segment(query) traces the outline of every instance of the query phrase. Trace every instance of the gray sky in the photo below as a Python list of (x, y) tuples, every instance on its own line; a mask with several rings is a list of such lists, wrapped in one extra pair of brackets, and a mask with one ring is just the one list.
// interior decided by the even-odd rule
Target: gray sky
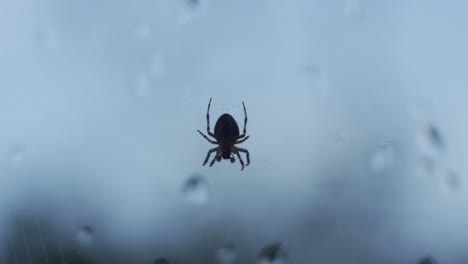
[[(55, 262), (63, 251), (67, 258), (71, 251), (99, 263), (150, 263), (157, 257), (167, 257), (171, 263), (216, 263), (216, 251), (223, 247), (234, 247), (235, 263), (255, 263), (263, 248), (281, 241), (290, 263), (415, 263), (429, 255), (441, 263), (467, 263), (468, 255), (464, 246), (468, 244), (466, 166), (468, 128), (466, 121), (468, 38), (465, 33), (467, 3), (460, 1), (429, 1), (305, 0), (217, 1), (201, 0), (195, 5), (186, 1), (144, 0), (140, 1), (0, 0), (0, 173), (0, 247), (0, 263)], [(206, 131), (206, 107), (211, 96), (211, 128), (222, 113), (231, 113), (242, 127), (242, 100), (247, 107), (249, 139), (241, 145), (251, 152), (251, 164), (240, 172), (240, 163), (219, 162), (211, 168), (201, 166), (208, 150), (213, 147), (195, 131)], [(202, 179), (197, 190), (184, 190), (184, 182), (197, 175)]]

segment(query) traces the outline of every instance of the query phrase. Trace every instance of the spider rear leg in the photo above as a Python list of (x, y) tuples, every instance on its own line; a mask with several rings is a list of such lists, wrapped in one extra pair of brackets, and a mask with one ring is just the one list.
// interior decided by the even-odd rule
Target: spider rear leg
[(218, 142), (214, 141), (209, 138), (199, 130), (197, 130), (206, 140), (213, 144), (218, 144)]
[(242, 152), (246, 154), (247, 162), (245, 166), (248, 166), (250, 163), (250, 155), (248, 150), (246, 149), (241, 148), (237, 148), (237, 151)]
[(238, 151), (237, 154), (239, 161), (241, 165), (241, 172), (244, 168), (244, 163)]
[(218, 152), (220, 153), (216, 153), (218, 154), (216, 155), (215, 156), (210, 163), (210, 165), (208, 166), (212, 167), (215, 162), (218, 158), (218, 156), (219, 158), (222, 152)]
[(205, 166), (208, 161), (211, 154), (212, 153), (216, 151), (217, 149), (218, 148), (213, 148), (209, 150), (205, 159), (203, 163), (203, 166)]

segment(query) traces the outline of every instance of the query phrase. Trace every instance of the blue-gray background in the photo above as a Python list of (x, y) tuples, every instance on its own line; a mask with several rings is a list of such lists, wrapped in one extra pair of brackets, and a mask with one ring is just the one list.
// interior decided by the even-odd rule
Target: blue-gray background
[[(236, 263), (254, 263), (261, 249), (280, 240), (291, 263), (415, 263), (428, 255), (442, 263), (468, 263), (468, 193), (466, 189), (467, 124), (468, 40), (466, 33), (468, 1), (409, 0), (385, 1), (360, 0), (302, 1), (268, 0), (250, 1), (88, 0), (0, 0), (0, 263), (60, 263), (72, 252), (98, 263), (150, 263), (157, 257), (167, 257), (171, 263), (216, 263), (216, 252), (227, 245), (235, 249)], [(212, 96), (212, 126), (220, 114), (228, 111), (242, 124), (242, 100), (247, 105), (249, 139), (241, 145), (251, 151), (251, 165), (241, 172), (239, 163), (220, 162), (211, 168), (200, 166), (210, 145), (195, 130), (205, 131), (206, 106)], [(186, 191), (183, 184), (195, 174), (203, 177), (198, 190)]]

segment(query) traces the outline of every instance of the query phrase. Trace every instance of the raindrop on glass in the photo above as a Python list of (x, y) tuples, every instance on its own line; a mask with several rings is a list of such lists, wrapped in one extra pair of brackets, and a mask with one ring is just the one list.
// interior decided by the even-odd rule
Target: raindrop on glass
[(144, 74), (141, 74), (137, 76), (135, 80), (134, 87), (135, 94), (139, 97), (148, 97), (150, 94), (151, 93), (150, 82), (149, 78)]
[(163, 257), (155, 259), (153, 263), (156, 264), (169, 264), (169, 261), (165, 258), (161, 258)]
[(144, 40), (148, 39), (151, 33), (151, 27), (147, 24), (137, 24), (135, 30), (135, 34), (139, 40)]
[(433, 107), (428, 101), (420, 99), (415, 99), (408, 107), (408, 112), (413, 119), (417, 121), (422, 121), (422, 122), (426, 121), (430, 119), (434, 116), (434, 112)]
[(199, 205), (205, 204), (207, 202), (208, 198), (209, 187), (207, 182), (203, 176), (199, 175), (193, 175), (187, 179), (182, 188), (182, 193), (185, 199), (189, 203)]
[(8, 158), (11, 163), (19, 163), (23, 161), (25, 157), (26, 153), (26, 149), (25, 146), (21, 145), (15, 145), (10, 148), (8, 152)]
[(420, 139), (420, 144), (422, 151), (423, 151), (427, 154), (433, 156), (441, 153), (445, 148), (445, 141), (440, 130), (437, 126), (433, 124), (429, 124), (429, 125), (424, 126), (421, 132)]
[(230, 264), (234, 263), (237, 257), (237, 253), (236, 248), (232, 245), (227, 245), (220, 248), (216, 251), (216, 257), (217, 263), (222, 264)]
[(182, 0), (181, 2), (182, 4), (177, 21), (180, 24), (186, 24), (192, 22), (192, 20), (202, 12), (205, 6), (206, 5), (205, 0)]
[(149, 73), (152, 78), (156, 79), (160, 79), (164, 78), (167, 74), (167, 71), (163, 54), (159, 52), (155, 52), (157, 53), (153, 53), (150, 57), (149, 68)]
[(343, 131), (338, 131), (334, 137), (334, 142), (338, 145), (345, 145), (350, 141), (351, 137), (350, 133), (346, 131), (342, 130)]
[(94, 239), (93, 236), (94, 231), (92, 227), (88, 225), (84, 225), (79, 228), (76, 234), (76, 241), (80, 246), (85, 247), (90, 246), (93, 242)]
[(365, 13), (361, 6), (360, 1), (358, 0), (345, 0), (344, 5), (344, 10), (345, 14), (353, 19), (362, 19), (365, 17)]
[(456, 172), (452, 170), (449, 170), (445, 175), (444, 180), (444, 184), (449, 191), (454, 192), (458, 191), (460, 188), (462, 184), (462, 181), (460, 175)]
[(433, 158), (432, 158), (428, 156), (423, 156), (417, 162), (417, 175), (420, 176), (424, 176), (422, 177), (428, 176), (434, 174), (434, 173), (436, 169), (436, 163)]
[(313, 64), (307, 64), (307, 65), (303, 67), (303, 72), (307, 75), (316, 77), (320, 76), (321, 72), (321, 69), (319, 65)]
[(437, 262), (431, 257), (424, 257), (424, 258), (420, 260), (417, 264), (437, 264)]
[(52, 29), (48, 28), (41, 28), (37, 33), (36, 38), (39, 45), (44, 48), (51, 49), (55, 48), (57, 45), (57, 39), (56, 35)]
[(202, 0), (184, 0), (187, 5), (193, 8), (195, 8), (200, 5), (201, 1)]
[(278, 242), (267, 246), (261, 250), (258, 257), (257, 264), (283, 264), (287, 263), (287, 260), (288, 254), (286, 250), (283, 246), (281, 242)]
[(396, 165), (396, 148), (394, 143), (390, 142), (386, 142), (378, 146), (377, 147), (371, 157), (370, 165), (373, 170), (376, 171), (381, 171), (391, 169)]
[(433, 125), (429, 125), (427, 129), (427, 135), (430, 141), (434, 148), (441, 150), (444, 148), (444, 141), (442, 137), (440, 132), (437, 127)]
[(328, 95), (328, 79), (327, 75), (321, 67), (317, 64), (307, 64), (302, 68), (302, 72), (304, 75), (310, 77), (308, 78), (310, 82), (309, 84), (312, 90), (316, 96), (320, 97), (324, 97)]

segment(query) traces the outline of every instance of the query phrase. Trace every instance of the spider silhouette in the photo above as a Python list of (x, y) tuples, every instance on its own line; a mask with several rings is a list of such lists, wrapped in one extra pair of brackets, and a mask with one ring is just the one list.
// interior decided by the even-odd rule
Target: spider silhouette
[(237, 147), (236, 145), (244, 142), (250, 137), (246, 135), (247, 114), (244, 102), (242, 102), (245, 116), (244, 121), (244, 126), (242, 135), (239, 132), (239, 128), (234, 118), (229, 114), (225, 113), (220, 116), (215, 124), (214, 133), (210, 132), (209, 112), (211, 103), (211, 97), (208, 106), (206, 118), (207, 118), (207, 134), (216, 140), (211, 139), (199, 130), (197, 130), (207, 141), (218, 146), (209, 150), (203, 163), (203, 167), (207, 163), (212, 153), (215, 152), (217, 153), (208, 166), (212, 167), (215, 161), (221, 161), (221, 159), (230, 159), (231, 163), (235, 162), (234, 154), (236, 154), (241, 165), (241, 170), (244, 170), (244, 162), (239, 153), (242, 152), (246, 154), (247, 162), (245, 166), (250, 165), (250, 160), (249, 151), (246, 149)]

